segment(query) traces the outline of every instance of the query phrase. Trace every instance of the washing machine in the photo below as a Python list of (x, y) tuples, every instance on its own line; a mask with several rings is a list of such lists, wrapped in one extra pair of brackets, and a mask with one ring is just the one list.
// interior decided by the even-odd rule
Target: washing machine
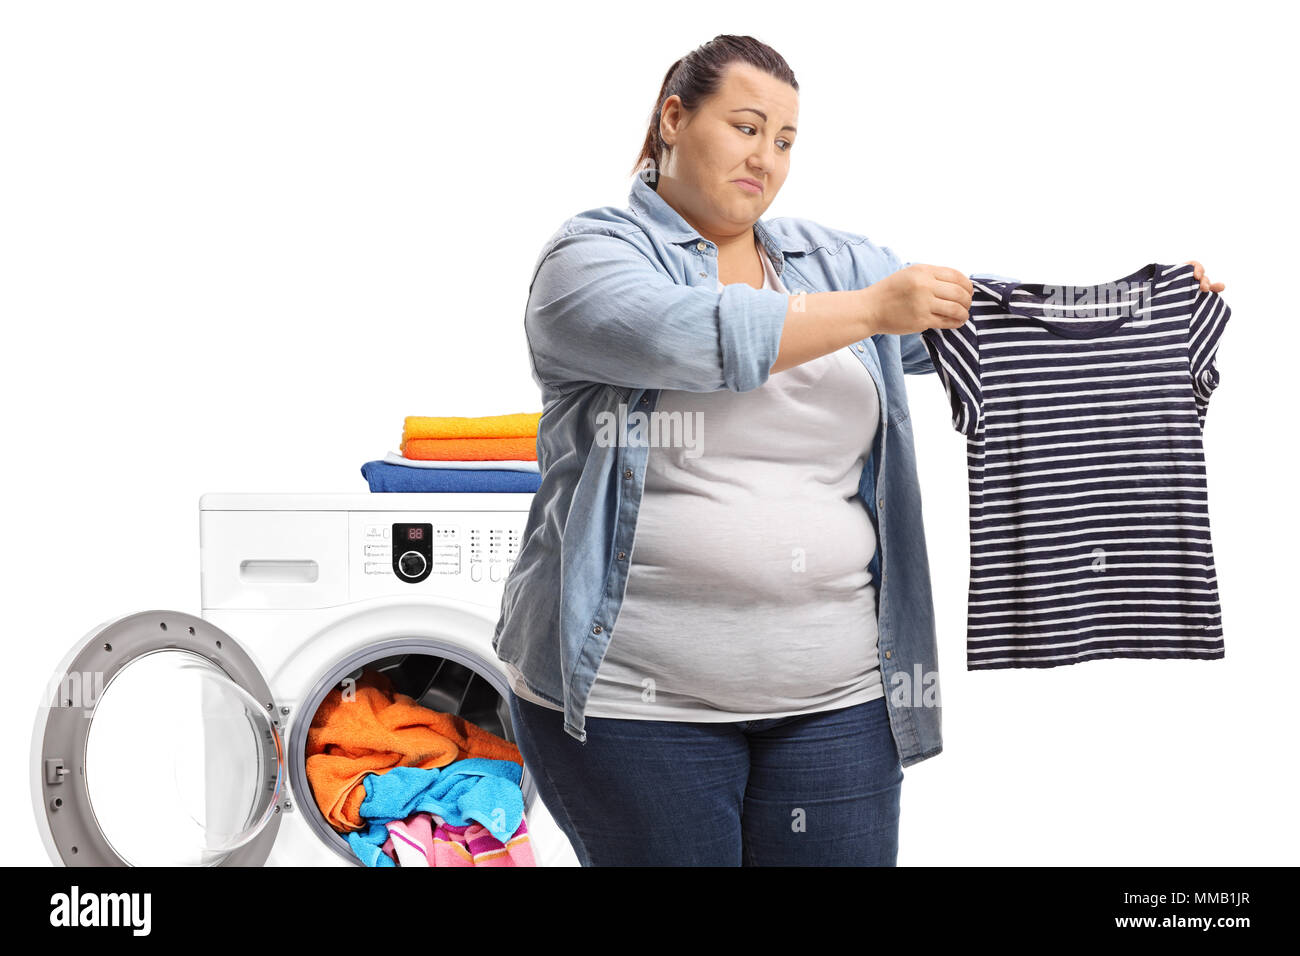
[[(506, 577), (519, 551), (533, 494), (365, 493), (361, 494), (205, 494), (200, 500), (201, 616), (160, 609), (105, 620), (70, 650), (47, 686), (32, 739), (32, 789), (37, 823), (52, 861), (69, 865), (361, 865), (346, 841), (325, 819), (306, 780), (306, 736), (316, 710), (333, 688), (346, 688), (366, 670), (379, 671), (425, 707), (454, 714), (514, 743), (507, 677), (491, 646)], [(533, 855), (539, 865), (579, 865), (569, 841), (551, 818), (526, 768), (520, 782)]]

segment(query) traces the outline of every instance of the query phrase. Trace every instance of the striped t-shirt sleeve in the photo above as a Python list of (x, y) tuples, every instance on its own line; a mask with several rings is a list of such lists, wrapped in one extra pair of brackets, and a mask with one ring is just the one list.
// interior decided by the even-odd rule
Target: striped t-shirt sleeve
[(970, 438), (975, 435), (982, 419), (982, 395), (980, 383), (980, 364), (977, 331), (973, 315), (957, 328), (930, 328), (922, 331), (921, 336), (950, 403), (953, 428)]
[(1219, 381), (1219, 374), (1215, 360), (1220, 337), (1231, 314), (1231, 309), (1218, 293), (1199, 289), (1199, 281), (1192, 276), (1191, 281), (1197, 292), (1190, 315), (1188, 337), (1188, 355), (1195, 393), (1202, 417), (1211, 395)]

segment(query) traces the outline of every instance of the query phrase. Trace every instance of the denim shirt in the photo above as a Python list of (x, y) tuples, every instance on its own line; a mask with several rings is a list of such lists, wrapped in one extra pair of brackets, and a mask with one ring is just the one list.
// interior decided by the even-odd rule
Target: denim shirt
[[(790, 295), (863, 288), (905, 266), (890, 249), (861, 236), (787, 216), (753, 225), (788, 293), (733, 282), (719, 292), (717, 250), (639, 177), (634, 177), (627, 208), (601, 207), (573, 216), (548, 238), (534, 268), (524, 322), (533, 377), (544, 401), (536, 442), (542, 481), (533, 498), (518, 557), (507, 578), (492, 645), (499, 659), (513, 664), (533, 693), (563, 709), (565, 732), (585, 742), (584, 706), (615, 627), (626, 587), (650, 445), (648, 423), (662, 389), (746, 391), (763, 385), (776, 361)], [(872, 377), (881, 397), (880, 424), (857, 491), (877, 530), (877, 550), (868, 567), (877, 586), (880, 667), (892, 732), (903, 767), (942, 752), (935, 620), (913, 438), (903, 374), (935, 371), (919, 334), (871, 336), (847, 346)]]

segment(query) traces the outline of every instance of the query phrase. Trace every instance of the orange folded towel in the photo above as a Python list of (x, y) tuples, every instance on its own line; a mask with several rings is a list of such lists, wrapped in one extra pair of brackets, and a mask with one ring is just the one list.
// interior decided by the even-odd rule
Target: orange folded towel
[(423, 707), (409, 696), (395, 691), (390, 680), (381, 673), (366, 670), (355, 685), (355, 698), (344, 701), (342, 688), (333, 689), (314, 715), (306, 743), (306, 774), (318, 806), (331, 825), (341, 833), (364, 828), (359, 809), (365, 797), (364, 778), (368, 773), (381, 773), (396, 766), (435, 768), (472, 757), (523, 762), (516, 745), (460, 717)]
[(526, 437), (492, 438), (405, 439), (401, 445), (401, 454), (409, 459), (420, 460), (537, 460), (536, 445), (536, 435)]
[(512, 438), (536, 436), (542, 412), (473, 417), (440, 417), (408, 416), (405, 420), (402, 437), (403, 442), (413, 439), (487, 438)]

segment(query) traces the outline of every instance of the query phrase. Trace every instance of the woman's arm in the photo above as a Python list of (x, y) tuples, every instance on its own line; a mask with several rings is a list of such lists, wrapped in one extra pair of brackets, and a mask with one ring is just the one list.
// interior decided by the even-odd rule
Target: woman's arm
[(966, 321), (972, 285), (962, 273), (946, 267), (916, 263), (873, 282), (864, 275), (861, 288), (818, 293), (786, 293), (733, 282), (722, 289), (682, 285), (649, 266), (632, 233), (585, 232), (563, 235), (543, 254), (534, 276), (525, 315), (525, 327), (535, 374), (540, 382), (560, 390), (595, 383), (637, 388), (664, 388), (705, 393), (724, 388), (741, 392), (761, 386), (770, 376), (879, 333), (909, 335), (931, 327), (952, 327)]
[(911, 342), (920, 345), (920, 331), (929, 328), (953, 328), (967, 321), (973, 288), (969, 279), (957, 270), (948, 267), (909, 263), (907, 267), (891, 273), (861, 289), (807, 296), (811, 308), (814, 300), (822, 300), (826, 305), (816, 307), (821, 314), (811, 321), (801, 317), (787, 321), (787, 329), (782, 341), (782, 354), (789, 350), (791, 359), (784, 366), (779, 359), (772, 372), (825, 354), (869, 336), (880, 334), (900, 335), (901, 345), (914, 350), (903, 358), (916, 371), (933, 370), (916, 368), (920, 361)]
[(770, 370), (772, 375), (828, 354), (875, 334), (876, 328), (869, 289), (852, 290), (797, 294), (789, 297), (790, 306), (784, 320), (777, 360)]

